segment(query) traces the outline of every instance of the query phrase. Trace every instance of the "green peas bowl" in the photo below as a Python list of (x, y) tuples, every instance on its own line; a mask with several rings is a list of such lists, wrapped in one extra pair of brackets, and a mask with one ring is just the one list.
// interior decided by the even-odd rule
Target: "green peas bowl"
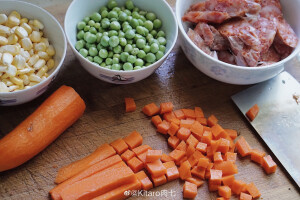
[(101, 1), (89, 0), (73, 0), (68, 9), (65, 17), (64, 26), (67, 38), (72, 50), (81, 64), (90, 74), (103, 81), (116, 84), (127, 84), (136, 82), (144, 79), (151, 75), (164, 61), (173, 48), (176, 42), (178, 34), (178, 27), (176, 18), (171, 8), (165, 0), (153, 0), (149, 1), (143, 0), (105, 0)]

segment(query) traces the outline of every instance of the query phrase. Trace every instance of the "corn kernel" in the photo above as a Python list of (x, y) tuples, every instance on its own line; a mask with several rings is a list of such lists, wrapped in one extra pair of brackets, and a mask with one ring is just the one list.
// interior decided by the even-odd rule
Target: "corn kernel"
[(9, 77), (13, 77), (16, 76), (17, 70), (17, 68), (15, 66), (11, 65), (9, 65), (6, 71), (6, 73)]
[(23, 81), (24, 85), (28, 85), (30, 82), (29, 77), (28, 76), (24, 74), (25, 75), (20, 75), (20, 77)]
[(43, 43), (45, 43), (46, 47), (49, 47), (50, 43), (49, 45), (49, 41), (48, 38), (42, 38), (41, 41)]
[(40, 32), (36, 31), (33, 31), (30, 36), (30, 38), (32, 42), (36, 42), (37, 43), (41, 41), (41, 36)]
[(9, 90), (7, 86), (4, 82), (0, 82), (0, 92), (9, 92)]
[(53, 45), (49, 45), (49, 46), (46, 51), (49, 56), (54, 56), (55, 54), (56, 53), (54, 48)]
[[(9, 78), (9, 76), (6, 72), (4, 75), (2, 75), (1, 79), (2, 77), (2, 81), (3, 81), (8, 78)], [(7, 82), (6, 85), (8, 85)]]
[(12, 82), (17, 85), (23, 85), (23, 80), (19, 78), (15, 77), (10, 77), (11, 82)]
[(28, 38), (23, 38), (21, 41), (22, 48), (25, 50), (31, 50), (33, 47), (33, 45), (30, 39)]
[(45, 52), (44, 51), (40, 51), (36, 54), (38, 54), (38, 56), (46, 61), (48, 61), (50, 59), (49, 55)]
[(25, 66), (25, 64), (26, 62), (24, 57), (20, 55), (16, 55), (13, 60), (13, 63), (11, 63), (19, 69), (23, 69)]
[(39, 56), (35, 54), (36, 55), (34, 55), (29, 59), (28, 64), (30, 66), (31, 66), (35, 65), (38, 60), (39, 60)]
[[(41, 82), (42, 80), (39, 76), (32, 74), (29, 76), (29, 80), (35, 82)], [(31, 85), (30, 83), (29, 85)]]
[(29, 20), (27, 18), (23, 18), (20, 20), (20, 24), (27, 23), (28, 23)]
[(7, 34), (3, 33), (0, 33), (0, 36), (7, 37)]
[(53, 68), (55, 64), (55, 61), (53, 59), (49, 59), (47, 63), (47, 66), (49, 70)]
[(28, 85), (24, 87), (24, 89), (28, 89), (32, 87)]
[(20, 53), (21, 56), (23, 56), (26, 62), (29, 60), (30, 56), (29, 52), (24, 50), (25, 49), (21, 48)]
[(24, 39), (22, 38), (28, 37), (28, 34), (26, 30), (22, 27), (18, 27), (17, 29), (16, 27), (15, 33), (18, 37)]
[(7, 21), (8, 17), (4, 14), (0, 14), (0, 25), (5, 23)]
[(45, 44), (45, 43), (40, 42), (40, 43), (35, 44), (34, 47), (35, 51), (38, 51), (36, 52), (41, 51), (46, 51), (46, 47), (47, 48)]
[(29, 35), (30, 34), (32, 33), (32, 29), (27, 23), (23, 23), (22, 25), (21, 23), (21, 27), (25, 29)]
[(29, 50), (30, 57), (31, 55), (32, 57), (35, 53), (34, 54), (34, 49), (33, 48)]
[(46, 63), (44, 59), (39, 59), (34, 65), (34, 69), (37, 70), (38, 70), (45, 66)]
[(33, 73), (34, 71), (34, 69), (30, 68), (23, 68), (25, 69), (18, 70), (17, 73), (19, 75)]
[(4, 45), (8, 44), (8, 39), (6, 37), (0, 36), (0, 45)]
[(10, 32), (10, 28), (6, 26), (0, 25), (0, 33), (7, 34), (11, 33)]
[(17, 12), (17, 11), (13, 11), (9, 14), (9, 18), (11, 16), (17, 17), (15, 18), (21, 19), (21, 17), (20, 13)]
[(9, 53), (13, 55), (14, 56), (18, 54), (19, 54), (20, 50), (20, 47), (16, 45), (4, 45), (6, 46), (1, 46), (0, 48), (0, 52), (3, 53)]
[(6, 72), (7, 68), (7, 66), (0, 66), (0, 72)]
[(10, 92), (14, 91), (19, 88), (17, 87), (19, 86), (14, 85), (8, 87)]
[(36, 75), (40, 77), (44, 76), (44, 75), (48, 70), (48, 68), (49, 67), (45, 66), (43, 67), (38, 71)]
[(13, 61), (13, 55), (9, 53), (3, 53), (2, 60), (2, 62), (3, 64), (8, 66), (9, 64), (10, 66)]
[(18, 26), (20, 23), (20, 19), (16, 18), (18, 17), (13, 16), (9, 16), (8, 19), (5, 24), (10, 27)]
[(13, 45), (17, 43), (18, 42), (18, 38), (15, 34), (11, 34), (7, 39), (8, 39), (8, 43), (9, 45)]
[(44, 29), (44, 25), (38, 20), (37, 19), (33, 20), (33, 26), (39, 28), (40, 30)]

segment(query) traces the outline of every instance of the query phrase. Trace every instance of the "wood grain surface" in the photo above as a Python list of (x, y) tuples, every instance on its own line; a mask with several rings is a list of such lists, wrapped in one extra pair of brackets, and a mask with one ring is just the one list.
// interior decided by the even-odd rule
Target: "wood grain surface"
[[(83, 117), (63, 134), (52, 144), (48, 148), (28, 162), (17, 168), (0, 174), (0, 200), (27, 200), (32, 199), (40, 200), (49, 199), (48, 192), (55, 186), (54, 181), (58, 168), (84, 157), (96, 149), (99, 145), (110, 142), (117, 138), (122, 137), (134, 130), (139, 131), (144, 138), (144, 143), (155, 149), (163, 149), (167, 154), (170, 150), (167, 145), (166, 139), (155, 131), (148, 118), (139, 111), (147, 103), (154, 102), (158, 104), (161, 102), (172, 101), (176, 108), (192, 108), (196, 106), (202, 107), (206, 115), (215, 114), (220, 120), (220, 124), (226, 128), (231, 128), (235, 129), (248, 140), (252, 147), (260, 149), (272, 154), (241, 114), (231, 100), (230, 96), (248, 87), (225, 84), (214, 80), (201, 73), (189, 62), (177, 44), (165, 63), (150, 77), (137, 83), (128, 85), (114, 85), (103, 82), (90, 75), (82, 68), (69, 48), (63, 67), (54, 83), (48, 91), (36, 100), (23, 105), (12, 107), (0, 107), (0, 138), (9, 132), (31, 113), (53, 92), (63, 84), (71, 86), (80, 94), (87, 104), (87, 108)], [(299, 200), (300, 196), (295, 184), (289, 178), (281, 165), (274, 175), (266, 175), (261, 167), (247, 159), (239, 158), (237, 162), (239, 172), (235, 177), (249, 183), (254, 182), (262, 193), (261, 199), (268, 200)], [(134, 197), (130, 199), (182, 199), (182, 190), (183, 182), (177, 180), (151, 190), (155, 192), (168, 192), (166, 196), (156, 197)], [(70, 2), (64, 1), (62, 3), (46, 8), (63, 24), (64, 15)], [(132, 113), (124, 113), (124, 97), (133, 97), (137, 104), (137, 111)], [(206, 183), (198, 191), (198, 195), (196, 199), (207, 200), (216, 198), (216, 193), (210, 193)], [(295, 59), (294, 64), (286, 69), (300, 81), (299, 65)], [(170, 0), (169, 3), (174, 7), (175, 1)]]

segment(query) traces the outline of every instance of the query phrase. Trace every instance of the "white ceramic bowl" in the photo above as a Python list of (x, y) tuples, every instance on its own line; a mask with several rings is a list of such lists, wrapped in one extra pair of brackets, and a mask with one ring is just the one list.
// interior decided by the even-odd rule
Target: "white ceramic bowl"
[(18, 1), (0, 1), (0, 13), (10, 14), (9, 13), (15, 10), (20, 13), (22, 17), (25, 17), (29, 19), (38, 19), (43, 23), (45, 27), (43, 31), (45, 35), (49, 40), (54, 47), (56, 51), (54, 58), (55, 62), (55, 67), (49, 71), (49, 77), (42, 82), (30, 88), (24, 90), (13, 92), (4, 93), (0, 93), (0, 106), (9, 106), (22, 104), (30, 101), (36, 98), (42, 94), (48, 89), (49, 85), (55, 78), (59, 71), (61, 67), (66, 54), (67, 45), (65, 36), (62, 28), (59, 23), (50, 13), (43, 9), (39, 7), (29, 3)]
[[(166, 34), (167, 43), (165, 55), (160, 60), (149, 66), (138, 70), (128, 71), (120, 71), (110, 70), (99, 66), (91, 62), (86, 59), (75, 49), (76, 37), (77, 32), (76, 27), (77, 23), (87, 16), (90, 16), (93, 12), (97, 12), (103, 6), (107, 4), (107, 0), (98, 1), (92, 0), (73, 0), (67, 11), (65, 18), (65, 30), (67, 38), (72, 50), (83, 67), (92, 75), (99, 79), (110, 83), (119, 84), (124, 84), (133, 83), (141, 80), (146, 78), (152, 74), (164, 61), (169, 53), (170, 53), (176, 42), (178, 34), (178, 27), (176, 19), (174, 14), (171, 8), (166, 1), (162, 0), (133, 0), (133, 4), (142, 10), (150, 11), (155, 13), (157, 17), (161, 19), (163, 24), (162, 29)], [(116, 0), (119, 6), (125, 5), (126, 0)]]
[[(195, 67), (208, 76), (219, 81), (232, 84), (242, 85), (253, 84), (261, 82), (272, 78), (277, 75), (284, 70), (285, 65), (290, 64), (290, 60), (300, 53), (300, 42), (292, 54), (283, 60), (277, 63), (268, 66), (260, 67), (246, 67), (233, 65), (217, 60), (206, 54), (195, 45), (189, 38), (186, 33), (188, 29), (188, 23), (182, 22), (181, 18), (188, 9), (190, 5), (196, 2), (203, 1), (201, 0), (177, 0), (176, 5), (176, 15), (179, 26), (179, 36), (181, 39), (181, 46), (185, 54), (190, 61)], [(300, 0), (286, 0), (281, 2), (283, 7), (283, 11), (285, 18), (290, 24), (296, 33), (300, 39), (300, 21), (299, 23), (300, 15), (299, 9), (300, 5)]]

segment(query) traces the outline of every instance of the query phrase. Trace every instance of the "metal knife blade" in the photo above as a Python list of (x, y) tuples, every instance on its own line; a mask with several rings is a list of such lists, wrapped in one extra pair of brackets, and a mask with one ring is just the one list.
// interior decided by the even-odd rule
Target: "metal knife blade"
[(297, 80), (293, 78), (288, 72), (283, 72), (272, 79), (249, 88), (237, 94), (232, 96), (232, 99), (239, 109), (244, 115), (254, 104), (258, 104), (260, 110), (258, 115), (253, 121), (249, 121), (254, 128), (269, 147), (294, 180), (300, 189), (300, 104), (298, 100), (300, 93), (300, 85)]

